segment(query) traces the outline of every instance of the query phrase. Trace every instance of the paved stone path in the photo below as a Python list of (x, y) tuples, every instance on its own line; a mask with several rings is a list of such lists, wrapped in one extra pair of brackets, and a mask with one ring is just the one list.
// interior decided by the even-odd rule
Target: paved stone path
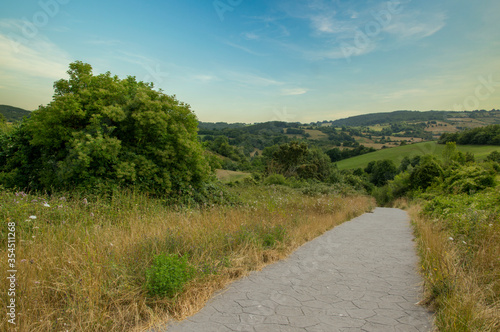
[[(226, 289), (217, 294), (200, 312), (181, 322), (174, 322), (166, 327), (169, 332), (276, 331), (384, 331), (430, 331), (432, 315), (423, 308), (415, 304), (419, 299), (421, 281), (416, 271), (417, 259), (407, 213), (398, 209), (376, 208), (374, 212), (365, 214), (341, 225), (299, 248), (289, 258), (268, 266), (261, 271), (233, 283)], [(164, 327), (153, 331), (165, 331)]]

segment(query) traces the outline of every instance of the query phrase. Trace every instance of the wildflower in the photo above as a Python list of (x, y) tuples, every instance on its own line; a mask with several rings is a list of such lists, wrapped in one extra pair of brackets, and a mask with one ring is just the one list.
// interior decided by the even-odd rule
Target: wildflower
[(40, 284), (40, 282), (38, 281), (34, 281), (35, 284)]
[(65, 201), (66, 201), (66, 199), (63, 195), (61, 198), (60, 196), (60, 200)]
[(27, 262), (27, 259), (21, 259), (20, 262)]
[(30, 202), (34, 202), (32, 203), (37, 202), (39, 201), (36, 199), (34, 199)]
[(34, 215), (32, 215), (28, 217), (30, 218), (28, 219), (34, 219), (38, 218)]
[(449, 237), (448, 240), (453, 241), (454, 240), (453, 237)]
[(46, 207), (50, 207), (50, 206), (46, 201), (43, 206)]
[(91, 211), (90, 216), (93, 217), (94, 217), (94, 215)]
[(59, 210), (60, 209), (63, 208), (63, 205), (58, 205)]
[(84, 197), (83, 202), (86, 206), (88, 203), (88, 202), (87, 198), (85, 198)]

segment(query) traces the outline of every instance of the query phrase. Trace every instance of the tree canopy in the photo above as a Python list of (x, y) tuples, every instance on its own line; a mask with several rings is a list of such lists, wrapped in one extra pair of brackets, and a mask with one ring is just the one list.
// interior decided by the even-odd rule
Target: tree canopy
[(197, 138), (197, 120), (189, 105), (179, 101), (174, 97), (153, 89), (153, 84), (138, 81), (132, 76), (122, 79), (109, 73), (94, 75), (90, 64), (77, 61), (69, 65), (69, 79), (62, 79), (54, 83), (55, 92), (51, 103), (34, 111), (31, 118), (23, 123), (8, 137), (1, 138), (5, 142), (0, 149), (0, 183), (13, 187), (37, 189), (63, 189), (76, 187), (91, 188), (98, 186), (134, 186), (150, 192), (166, 194), (200, 186), (209, 176), (209, 167), (203, 156), (203, 150)]

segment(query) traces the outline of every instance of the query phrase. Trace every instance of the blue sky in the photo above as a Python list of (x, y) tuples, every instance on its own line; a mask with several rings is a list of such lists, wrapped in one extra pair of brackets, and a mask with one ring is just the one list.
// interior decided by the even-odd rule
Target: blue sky
[(0, 104), (7, 104), (32, 110), (51, 101), (54, 81), (65, 77), (69, 63), (78, 60), (90, 63), (96, 74), (108, 71), (123, 78), (130, 75), (149, 82), (189, 104), (201, 121), (258, 122), (275, 120), (307, 122), (336, 119), (359, 114), (400, 110), (464, 110), (500, 108), (500, 29), (498, 25), (500, 1), (430, 0), (351, 1), (341, 0), (276, 0), (136, 1), (26, 0), (22, 1), (1, 1), (0, 6)]

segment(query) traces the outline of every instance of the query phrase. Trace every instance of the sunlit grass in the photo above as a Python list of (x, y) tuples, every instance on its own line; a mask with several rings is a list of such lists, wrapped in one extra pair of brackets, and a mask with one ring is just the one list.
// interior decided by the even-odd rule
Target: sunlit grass
[[(242, 202), (238, 207), (216, 206), (200, 209), (182, 209), (165, 206), (161, 200), (130, 192), (116, 192), (112, 198), (89, 197), (71, 193), (49, 196), (7, 192), (0, 192), (1, 217), (4, 222), (1, 227), (1, 287), (6, 290), (7, 262), (6, 221), (16, 222), (16, 263), (17, 275), (16, 298), (18, 319), (16, 327), (20, 331), (120, 331), (139, 330), (174, 319), (181, 319), (198, 311), (215, 291), (222, 288), (229, 282), (287, 255), (294, 249), (338, 224), (373, 208), (373, 200), (367, 197), (305, 196), (289, 188), (275, 187), (237, 187), (232, 189)], [(196, 277), (189, 282), (183, 292), (172, 298), (161, 298), (148, 295), (145, 285), (147, 269), (159, 253), (186, 255), (196, 271)], [(9, 326), (5, 314), (1, 322), (3, 331)], [(1, 292), (4, 303), (8, 300), (7, 293)]]
[(499, 198), (497, 190), (482, 194), (478, 197), (448, 197), (444, 211), (438, 211), (424, 215), (419, 205), (413, 205), (409, 210), (413, 220), (421, 259), (421, 269), (425, 281), (426, 303), (436, 310), (435, 325), (441, 331), (500, 331), (500, 221), (497, 202)]

